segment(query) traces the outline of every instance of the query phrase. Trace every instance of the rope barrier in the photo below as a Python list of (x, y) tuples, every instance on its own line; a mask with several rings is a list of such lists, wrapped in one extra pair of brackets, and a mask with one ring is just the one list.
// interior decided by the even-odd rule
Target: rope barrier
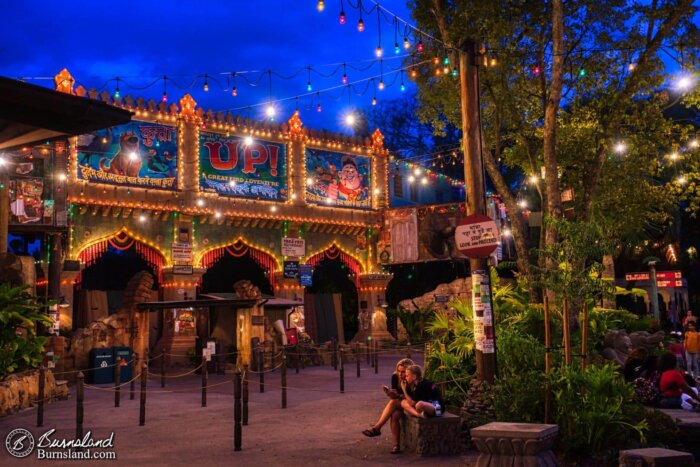
[(266, 370), (260, 371), (256, 371), (251, 369), (247, 370), (251, 373), (257, 374), (264, 373), (269, 373), (276, 370), (277, 369), (281, 368), (282, 364), (281, 362), (280, 364), (272, 368)]
[(162, 375), (159, 373), (153, 373), (149, 371), (148, 370), (148, 375), (151, 376), (161, 378), (159, 377), (172, 378), (178, 378), (186, 376), (194, 373), (198, 370), (202, 368), (203, 364), (201, 362), (199, 365), (190, 371), (181, 374), (175, 375)]
[(113, 392), (116, 391), (117, 387), (121, 388), (128, 384), (129, 384), (133, 381), (135, 381), (140, 377), (140, 373), (135, 376), (130, 380), (122, 383), (116, 386), (112, 386), (111, 388), (104, 388), (84, 383), (83, 386), (87, 388), (101, 390), (109, 390)]
[[(48, 369), (47, 371), (51, 372), (54, 376), (59, 375), (73, 373), (84, 372), (96, 370), (100, 370), (106, 368), (112, 368), (121, 363), (122, 362), (116, 362), (112, 364), (103, 365), (105, 366), (82, 369), (71, 370), (60, 372), (54, 372)], [(134, 361), (133, 359), (129, 361), (126, 361), (126, 365), (122, 366), (127, 366), (132, 364)]]

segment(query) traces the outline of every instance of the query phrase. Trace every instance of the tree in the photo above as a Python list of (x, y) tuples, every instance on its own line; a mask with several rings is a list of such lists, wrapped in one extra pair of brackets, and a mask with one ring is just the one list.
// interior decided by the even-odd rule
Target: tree
[[(563, 217), (562, 190), (571, 189), (574, 194), (572, 217), (581, 222), (599, 222), (620, 245), (628, 232), (636, 232), (664, 217), (664, 210), (673, 204), (668, 190), (660, 189), (659, 158), (669, 150), (669, 133), (682, 142), (688, 130), (663, 114), (666, 104), (660, 91), (667, 78), (661, 56), (671, 44), (697, 44), (697, 28), (693, 23), (694, 8), (690, 0), (639, 2), (595, 2), (584, 0), (563, 4), (559, 2), (499, 2), (452, 0), (414, 0), (413, 17), (420, 27), (439, 38), (416, 62), (420, 118), (439, 128), (442, 120), (458, 123), (458, 81), (447, 76), (437, 77), (429, 59), (434, 55), (454, 60), (451, 50), (471, 38), (482, 39), (486, 45), (482, 58), (486, 66), (480, 68), (482, 95), (483, 156), (487, 172), (509, 209), (520, 271), (530, 276), (530, 264), (537, 260), (552, 271), (558, 266), (542, 257), (531, 256), (531, 248), (537, 245), (542, 252), (558, 242), (554, 228), (544, 228), (539, 239), (530, 239), (517, 202), (520, 191), (512, 188), (503, 177), (502, 167), (517, 168), (526, 176), (538, 178), (530, 183), (546, 216), (555, 220)], [(622, 139), (629, 149), (626, 154), (613, 151)], [(697, 49), (684, 48), (686, 56), (697, 56)], [(634, 201), (634, 210), (624, 203)]]

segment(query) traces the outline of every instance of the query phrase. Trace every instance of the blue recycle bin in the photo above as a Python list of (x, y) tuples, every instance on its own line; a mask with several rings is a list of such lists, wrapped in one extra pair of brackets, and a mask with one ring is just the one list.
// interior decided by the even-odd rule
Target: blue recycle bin
[(120, 362), (120, 383), (126, 382), (132, 379), (132, 366), (131, 362), (132, 358), (132, 349), (129, 347), (114, 346), (116, 347), (112, 347), (113, 355), (113, 362)]
[(99, 349), (95, 348), (90, 351), (89, 365), (90, 371), (87, 372), (88, 380), (89, 384), (105, 384), (114, 382), (114, 369), (113, 365), (114, 361), (113, 352), (112, 348), (105, 348)]

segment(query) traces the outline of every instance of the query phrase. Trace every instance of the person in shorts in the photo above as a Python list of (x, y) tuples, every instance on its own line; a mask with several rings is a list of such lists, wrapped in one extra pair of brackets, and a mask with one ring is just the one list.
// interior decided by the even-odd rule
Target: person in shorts
[(404, 413), (418, 417), (428, 417), (441, 416), (442, 412), (443, 402), (441, 393), (436, 384), (422, 377), (422, 369), (417, 365), (412, 365), (407, 368), (405, 382), (401, 382), (405, 397), (401, 403)]

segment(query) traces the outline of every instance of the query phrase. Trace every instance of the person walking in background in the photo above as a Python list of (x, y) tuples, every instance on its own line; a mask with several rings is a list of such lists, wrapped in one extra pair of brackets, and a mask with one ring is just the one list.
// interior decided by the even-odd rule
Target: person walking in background
[(687, 368), (688, 373), (696, 380), (700, 377), (700, 334), (697, 330), (697, 325), (696, 321), (688, 321), (684, 339), (684, 344)]

